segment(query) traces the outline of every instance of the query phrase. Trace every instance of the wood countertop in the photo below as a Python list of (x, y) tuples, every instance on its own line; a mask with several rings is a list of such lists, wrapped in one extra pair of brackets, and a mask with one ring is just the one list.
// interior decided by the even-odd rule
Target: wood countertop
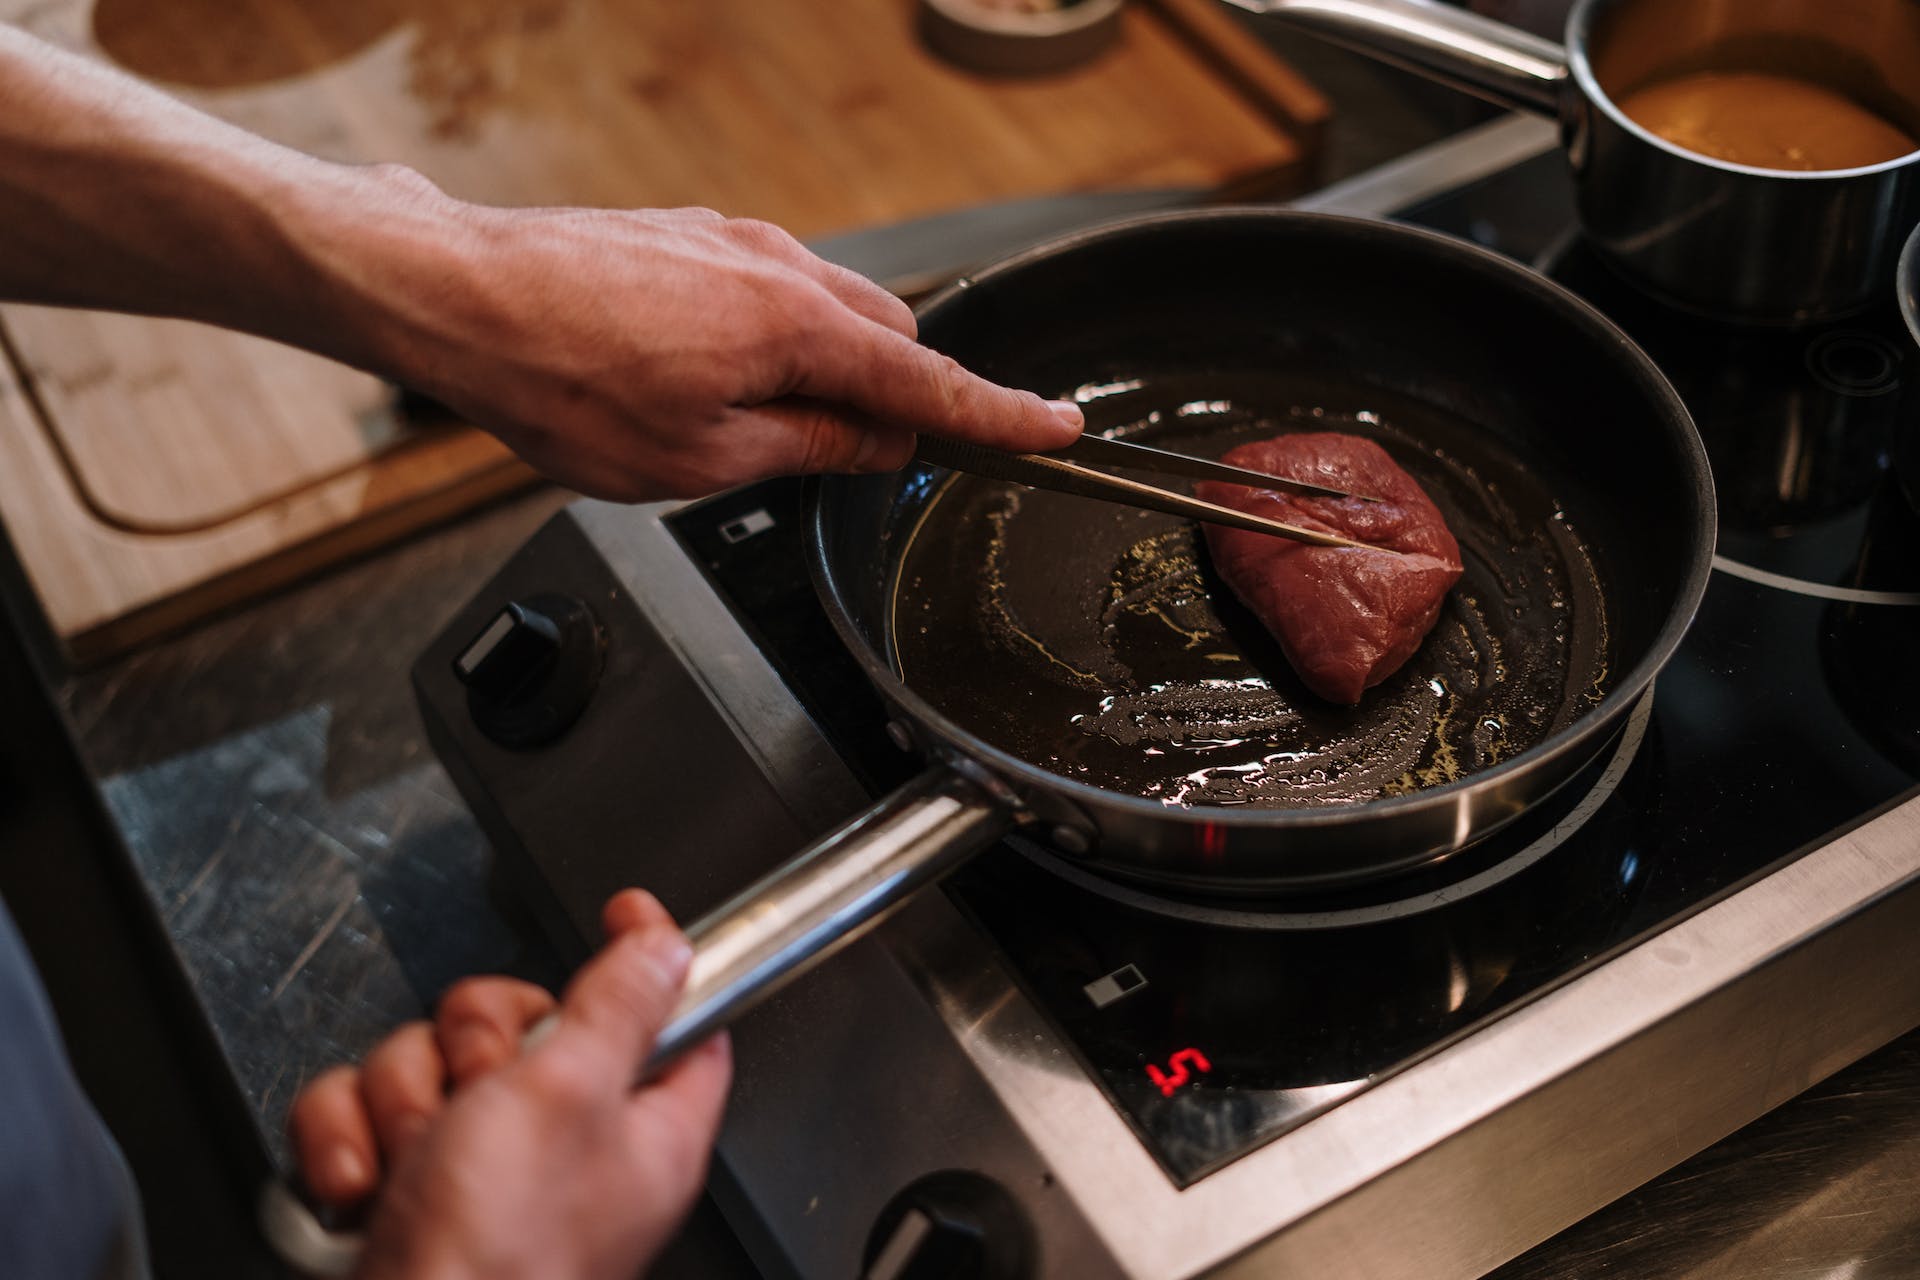
[[(490, 203), (623, 207), (697, 205), (778, 222), (802, 238), (998, 200), (1069, 191), (1181, 185), (1279, 197), (1308, 184), (1329, 105), (1212, 0), (1134, 0), (1107, 52), (1073, 70), (1025, 78), (983, 76), (942, 63), (917, 38), (912, 0), (838, 0), (770, 6), (727, 0), (675, 4), (620, 0), (85, 0), (0, 0), (0, 17), (145, 78), (219, 116), (300, 149), (348, 162), (406, 162), (461, 198)], [(0, 512), (67, 658), (91, 662), (343, 557), (360, 553), (533, 480), (498, 444), (456, 423), (418, 421), (380, 380), (267, 342), (180, 322), (8, 305), (0, 308)]]

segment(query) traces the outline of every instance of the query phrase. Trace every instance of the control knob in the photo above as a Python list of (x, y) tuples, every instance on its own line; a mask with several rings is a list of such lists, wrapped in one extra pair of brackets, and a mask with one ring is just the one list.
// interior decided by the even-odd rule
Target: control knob
[(605, 632), (584, 602), (566, 595), (540, 594), (503, 605), (453, 659), (453, 673), (467, 689), (470, 715), (481, 732), (500, 745), (517, 750), (532, 749), (553, 741), (568, 730), (584, 710), (599, 681), (605, 654)]
[(860, 1280), (1027, 1280), (1033, 1273), (1034, 1241), (1025, 1214), (1010, 1194), (990, 1178), (972, 1171), (950, 1170), (931, 1174), (910, 1184), (882, 1209), (867, 1243)]

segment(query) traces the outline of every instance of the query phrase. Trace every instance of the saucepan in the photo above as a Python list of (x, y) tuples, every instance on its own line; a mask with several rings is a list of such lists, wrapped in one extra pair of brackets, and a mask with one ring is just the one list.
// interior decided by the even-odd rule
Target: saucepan
[(918, 776), (689, 929), (696, 948), (688, 987), (647, 1069), (682, 1051), (853, 937), (917, 889), (1013, 831), (1090, 871), (1176, 894), (1294, 899), (1402, 875), (1451, 857), (1544, 799), (1605, 748), (1680, 642), (1706, 586), (1715, 536), (1715, 503), (1706, 454), (1684, 406), (1652, 362), (1603, 316), (1548, 279), (1472, 244), (1405, 226), (1305, 212), (1227, 208), (1140, 217), (1043, 245), (950, 286), (920, 309), (922, 339), (994, 380), (1081, 401), (1092, 429), (1205, 455), (1284, 431), (1334, 430), (1373, 438), (1426, 487), (1461, 544), (1466, 572), (1415, 658), (1350, 708), (1324, 704), (1302, 686), (1265, 630), (1212, 575), (1200, 533), (1175, 517), (914, 466), (895, 474), (819, 478), (808, 491), (808, 551), (819, 597), (838, 634), (890, 709), (894, 738), (925, 761)]
[[(1883, 295), (1903, 239), (1920, 216), (1920, 142), (1866, 164), (1849, 143), (1864, 114), (1911, 140), (1920, 139), (1920, 4), (1893, 0), (1576, 0), (1561, 45), (1462, 10), (1424, 0), (1231, 0), (1236, 4), (1510, 105), (1559, 119), (1584, 232), (1606, 261), (1641, 288), (1671, 304), (1719, 317), (1762, 323), (1808, 322), (1857, 311)], [(1787, 116), (1801, 162), (1823, 166), (1799, 172), (1705, 155), (1651, 131), (1621, 107), (1654, 85), (1678, 86), (1684, 76), (1704, 95), (1747, 94), (1749, 99), (1720, 101), (1746, 128), (1771, 113)], [(1703, 99), (1665, 106), (1700, 123)], [(1818, 99), (1805, 109), (1783, 99), (1782, 88)], [(1703, 73), (1723, 78), (1701, 90)]]

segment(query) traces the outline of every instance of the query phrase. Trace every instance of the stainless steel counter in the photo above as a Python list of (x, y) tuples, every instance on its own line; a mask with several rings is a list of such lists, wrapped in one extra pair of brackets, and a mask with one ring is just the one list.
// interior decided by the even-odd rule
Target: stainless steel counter
[(436, 625), (560, 499), (550, 494), (521, 501), (68, 683), (59, 691), (87, 764), (221, 1039), (229, 1063), (277, 1159), (286, 1153), (281, 1131), (286, 1105), (301, 1083), (329, 1064), (363, 1054), (396, 1022), (419, 1016), (445, 986), (468, 972), (501, 971), (550, 982), (563, 976), (543, 941), (488, 892), (484, 842), (425, 746), (411, 703), (405, 669)]

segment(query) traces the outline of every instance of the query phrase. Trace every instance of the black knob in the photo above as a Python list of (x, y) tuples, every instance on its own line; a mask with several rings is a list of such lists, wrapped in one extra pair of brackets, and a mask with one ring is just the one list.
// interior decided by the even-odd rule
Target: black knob
[(1025, 1280), (1032, 1275), (1033, 1242), (1026, 1216), (1011, 1195), (992, 1179), (972, 1171), (948, 1170), (926, 1176), (909, 1185), (882, 1210), (869, 1237), (863, 1260), (862, 1280)]
[(494, 741), (513, 749), (529, 749), (554, 741), (580, 717), (598, 683), (604, 656), (606, 636), (586, 604), (569, 596), (544, 594), (503, 605), (461, 650), (452, 663), (454, 675), (467, 687), (470, 714), (481, 731)]

